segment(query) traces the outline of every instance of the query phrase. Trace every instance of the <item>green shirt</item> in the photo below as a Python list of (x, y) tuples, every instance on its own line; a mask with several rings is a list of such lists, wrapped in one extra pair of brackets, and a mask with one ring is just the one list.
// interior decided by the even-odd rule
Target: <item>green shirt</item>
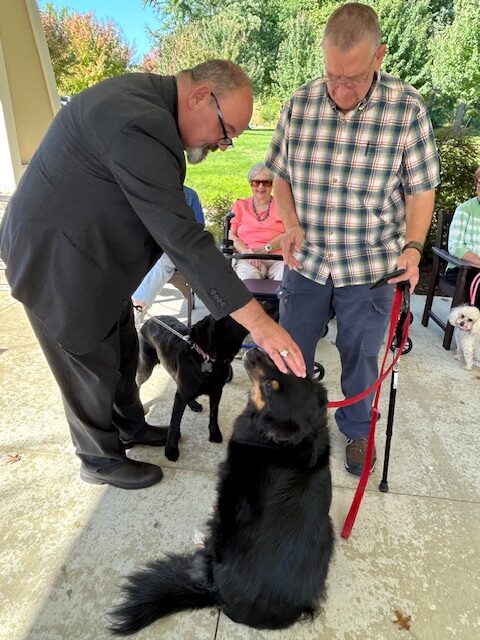
[[(480, 203), (479, 198), (475, 197), (457, 206), (449, 231), (448, 244), (448, 252), (461, 260), (468, 251), (480, 256)], [(455, 264), (449, 263), (447, 268), (454, 268)]]

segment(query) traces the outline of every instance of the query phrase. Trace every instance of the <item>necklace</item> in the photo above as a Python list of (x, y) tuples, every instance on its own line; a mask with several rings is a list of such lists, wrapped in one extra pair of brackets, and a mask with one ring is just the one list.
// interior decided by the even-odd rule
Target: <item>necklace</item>
[(273, 198), (270, 198), (267, 209), (266, 210), (264, 214), (259, 214), (257, 210), (255, 204), (253, 196), (252, 199), (252, 205), (255, 216), (258, 222), (262, 222), (269, 218), (272, 199)]

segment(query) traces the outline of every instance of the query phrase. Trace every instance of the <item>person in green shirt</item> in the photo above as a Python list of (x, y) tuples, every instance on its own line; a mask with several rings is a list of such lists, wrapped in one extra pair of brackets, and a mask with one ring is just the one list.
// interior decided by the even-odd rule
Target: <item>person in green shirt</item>
[[(473, 176), (476, 192), (476, 196), (459, 205), (456, 209), (449, 231), (448, 246), (448, 251), (457, 258), (463, 259), (473, 264), (479, 268), (474, 269), (470, 269), (467, 275), (467, 287), (469, 287), (473, 279), (480, 271), (480, 167), (478, 167)], [(452, 263), (448, 263), (445, 276), (448, 281), (455, 283), (459, 269)], [(478, 308), (480, 304), (480, 287), (476, 296), (475, 304)]]

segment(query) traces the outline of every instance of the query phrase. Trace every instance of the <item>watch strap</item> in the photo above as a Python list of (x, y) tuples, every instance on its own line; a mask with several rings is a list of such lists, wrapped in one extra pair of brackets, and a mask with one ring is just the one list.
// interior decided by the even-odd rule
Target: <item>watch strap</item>
[(408, 241), (404, 246), (402, 250), (402, 254), (405, 250), (410, 249), (415, 249), (422, 255), (424, 247), (422, 243), (415, 241)]

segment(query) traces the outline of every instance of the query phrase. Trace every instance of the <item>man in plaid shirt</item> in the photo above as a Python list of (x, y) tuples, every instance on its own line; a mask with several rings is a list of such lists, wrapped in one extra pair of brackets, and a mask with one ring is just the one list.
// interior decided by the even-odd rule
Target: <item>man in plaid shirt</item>
[[(432, 126), (422, 98), (414, 88), (398, 79), (379, 72), (387, 45), (382, 45), (378, 15), (369, 7), (359, 3), (348, 3), (337, 9), (328, 20), (323, 39), (325, 77), (313, 81), (297, 90), (284, 108), (267, 154), (266, 165), (275, 173), (274, 192), (286, 231), (283, 247), (286, 268), (280, 294), (280, 321), (300, 346), (310, 371), (313, 367), (315, 348), (333, 311), (337, 316), (338, 333), (337, 342), (342, 364), (342, 390), (347, 397), (355, 395), (371, 385), (378, 376), (378, 356), (390, 315), (393, 286), (370, 290), (370, 285), (381, 276), (398, 268), (406, 269), (405, 275), (390, 280), (390, 284), (409, 279), (412, 292), (419, 279), (418, 264), (433, 212), (434, 190), (439, 182), (439, 166)], [(345, 466), (349, 472), (360, 475), (364, 462), (372, 401), (372, 396), (336, 412), (336, 422), (347, 439)]]

